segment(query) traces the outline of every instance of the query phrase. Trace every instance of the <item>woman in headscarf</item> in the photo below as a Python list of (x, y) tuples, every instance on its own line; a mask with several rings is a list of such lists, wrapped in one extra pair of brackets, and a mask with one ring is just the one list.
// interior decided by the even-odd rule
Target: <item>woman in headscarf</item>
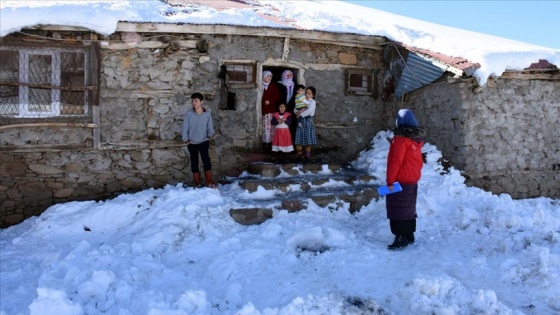
[(293, 72), (290, 70), (285, 70), (281, 76), (281, 80), (277, 82), (285, 87), (285, 89), (282, 94), (283, 97), (282, 102), (285, 102), (285, 104), (289, 104), (292, 99), (294, 92), (295, 85), (293, 81)]
[[(281, 76), (281, 80), (278, 81), (278, 85), (280, 93), (281, 102), (287, 105), (286, 111), (290, 113), (294, 114), (295, 103), (296, 87), (295, 83), (293, 80), (293, 72), (290, 70), (284, 70)], [(290, 126), (290, 130), (292, 137), (294, 141), (295, 139), (296, 128), (297, 124), (293, 124)]]
[(271, 83), (272, 79), (272, 75), (271, 71), (267, 70), (263, 71), (262, 88), (262, 93), (261, 108), (263, 128), (262, 138), (263, 144), (264, 149), (271, 149), (271, 145), (274, 135), (274, 127), (271, 123), (271, 121), (279, 103), (280, 97), (279, 91), (276, 85)]

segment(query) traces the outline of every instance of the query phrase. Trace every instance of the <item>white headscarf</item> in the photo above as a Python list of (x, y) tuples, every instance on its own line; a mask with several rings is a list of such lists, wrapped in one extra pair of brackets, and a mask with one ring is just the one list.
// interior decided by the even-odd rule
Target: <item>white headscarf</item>
[[(293, 95), (294, 84), (293, 80), (293, 72), (290, 70), (286, 70), (282, 73), (281, 77), (281, 81), (277, 81), (281, 84), (285, 86), (287, 90), (286, 103), (289, 103)], [(292, 77), (287, 79), (286, 74), (291, 72), (292, 76)]]
[(264, 70), (266, 71), (263, 71), (263, 75), (262, 77), (263, 79), (262, 84), (263, 90), (267, 90), (268, 86), (269, 86), (270, 82), (265, 82), (264, 80), (265, 76), (266, 78), (269, 74), (272, 78), (272, 72), (268, 70)]

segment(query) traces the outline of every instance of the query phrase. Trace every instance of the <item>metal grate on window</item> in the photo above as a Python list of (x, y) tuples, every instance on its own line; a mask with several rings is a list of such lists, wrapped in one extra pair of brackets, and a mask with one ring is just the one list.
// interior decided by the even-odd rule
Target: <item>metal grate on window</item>
[(47, 48), (7, 45), (0, 45), (0, 124), (14, 123), (14, 119), (18, 120), (64, 118), (64, 122), (82, 121), (91, 117), (94, 98), (93, 90), (97, 90), (97, 86), (92, 84), (91, 51), (88, 47), (78, 48), (46, 47)]
[(245, 65), (231, 64), (227, 66), (227, 73), (229, 77), (229, 82), (231, 83), (238, 84), (253, 83), (255, 82), (254, 65)]

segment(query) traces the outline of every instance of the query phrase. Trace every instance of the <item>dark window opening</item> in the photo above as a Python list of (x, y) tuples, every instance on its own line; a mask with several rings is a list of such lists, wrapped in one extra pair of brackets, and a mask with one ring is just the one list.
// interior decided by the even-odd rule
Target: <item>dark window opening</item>
[(346, 95), (372, 95), (374, 90), (374, 81), (373, 72), (368, 70), (356, 69), (348, 69), (347, 72), (347, 82)]

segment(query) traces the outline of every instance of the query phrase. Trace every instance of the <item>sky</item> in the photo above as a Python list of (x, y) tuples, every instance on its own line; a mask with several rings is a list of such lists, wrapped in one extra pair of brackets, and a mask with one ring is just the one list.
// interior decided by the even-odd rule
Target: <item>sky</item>
[(380, 1), (356, 0), (348, 2), (420, 20), (496, 36), (556, 49), (560, 49), (560, 20), (557, 16), (560, 11), (560, 1), (556, 0), (550, 1), (489, 1), (483, 0), (471, 1)]
[[(326, 314), (438, 314), (560, 314), (560, 200), (547, 198), (514, 200), (507, 194), (495, 195), (465, 184), (458, 169), (445, 170), (439, 163), (441, 152), (428, 142), (423, 148), (427, 158), (419, 185), (416, 243), (400, 251), (388, 251), (387, 246), (393, 240), (386, 217), (384, 197), (373, 201), (352, 215), (344, 203), (335, 211), (309, 201), (306, 209), (292, 214), (280, 208), (283, 192), (260, 189), (253, 193), (243, 190), (236, 179), (215, 189), (195, 189), (179, 184), (127, 194), (105, 201), (77, 201), (54, 205), (39, 216), (0, 231), (0, 315), (43, 314), (71, 315), (100, 314), (131, 315), (236, 314), (243, 315)], [(419, 46), (426, 45), (480, 59), (484, 67), (479, 76), (502, 69), (505, 65), (522, 66), (543, 55), (560, 66), (560, 52), (518, 42), (402, 18), (371, 9), (349, 15), (339, 18), (337, 13), (348, 7), (335, 2), (316, 8), (305, 1), (290, 10), (290, 15), (304, 21), (309, 28), (379, 34)], [(171, 19), (158, 14), (161, 4), (151, 1), (132, 2), (124, 1), (96, 4), (76, 1), (54, 6), (46, 1), (37, 1), (40, 10), (22, 6), (22, 1), (2, 1), (0, 34), (4, 35), (37, 21), (56, 24), (85, 25), (102, 33), (112, 33), (119, 19)], [(351, 165), (376, 177), (371, 184), (384, 185), (390, 131), (381, 131), (371, 141), (371, 149), (363, 151)], [(246, 23), (271, 26), (251, 12), (216, 12), (202, 10), (172, 17), (181, 21)], [(228, 213), (231, 208), (248, 208), (263, 204), (273, 211), (273, 217), (260, 225), (244, 226), (235, 222)], [(329, 181), (325, 185), (344, 188), (346, 184)], [(299, 178), (312, 180), (313, 175), (300, 174)], [(289, 2), (278, 3), (288, 11)], [(319, 247), (322, 251), (305, 250)]]
[[(262, 26), (284, 28), (288, 26), (281, 24), (277, 24), (262, 16), (270, 15), (285, 19), (295, 20), (303, 29), (380, 36), (415, 47), (425, 49), (455, 57), (465, 58), (474, 63), (480, 64), (480, 68), (475, 71), (474, 76), (483, 87), (491, 75), (500, 76), (506, 69), (521, 70), (542, 59), (560, 67), (560, 50), (528, 43), (466, 30), (406, 17), (388, 12), (340, 1), (325, 0), (305, 1), (258, 1), (262, 5), (252, 10), (229, 10), (219, 11), (206, 7), (172, 8), (157, 0), (132, 1), (128, 0), (112, 1), (16, 1), (0, 0), (0, 37), (18, 31), (25, 27), (40, 24), (57, 24), (86, 27), (104, 35), (113, 34), (119, 21), (242, 25), (256, 27)], [(554, 35), (557, 29), (545, 32), (554, 38), (560, 38)], [(477, 24), (476, 14), (472, 23)], [(474, 1), (471, 3), (484, 3), (485, 1)]]
[[(398, 251), (389, 251), (386, 246), (393, 241), (385, 211), (385, 198), (375, 199), (351, 215), (347, 204), (319, 206), (309, 199), (307, 208), (290, 214), (280, 206), (285, 192), (259, 189), (251, 194), (237, 182), (250, 176), (247, 172), (216, 189), (188, 187), (180, 184), (121, 195), (111, 200), (69, 202), (52, 206), (41, 215), (0, 231), (0, 315), (32, 314), (82, 315), (89, 314), (139, 315), (234, 314), (244, 315), (337, 314), (389, 315), (556, 314), (560, 313), (560, 199), (543, 198), (514, 200), (507, 194), (496, 195), (466, 185), (458, 169), (444, 169), (440, 163), (441, 151), (427, 142), (422, 149), (426, 156), (418, 191), (416, 243)], [(371, 148), (362, 152), (350, 165), (373, 176), (372, 184), (383, 185), (391, 131), (381, 131), (371, 139)], [(230, 217), (229, 209), (264, 207), (273, 210), (273, 217), (259, 225), (240, 225)], [(283, 171), (279, 177), (295, 176), (310, 183), (317, 175), (302, 173), (291, 175)], [(343, 189), (349, 184), (331, 180), (322, 186)], [(291, 192), (297, 193), (302, 186), (290, 185)], [(321, 175), (333, 174), (324, 167)]]

